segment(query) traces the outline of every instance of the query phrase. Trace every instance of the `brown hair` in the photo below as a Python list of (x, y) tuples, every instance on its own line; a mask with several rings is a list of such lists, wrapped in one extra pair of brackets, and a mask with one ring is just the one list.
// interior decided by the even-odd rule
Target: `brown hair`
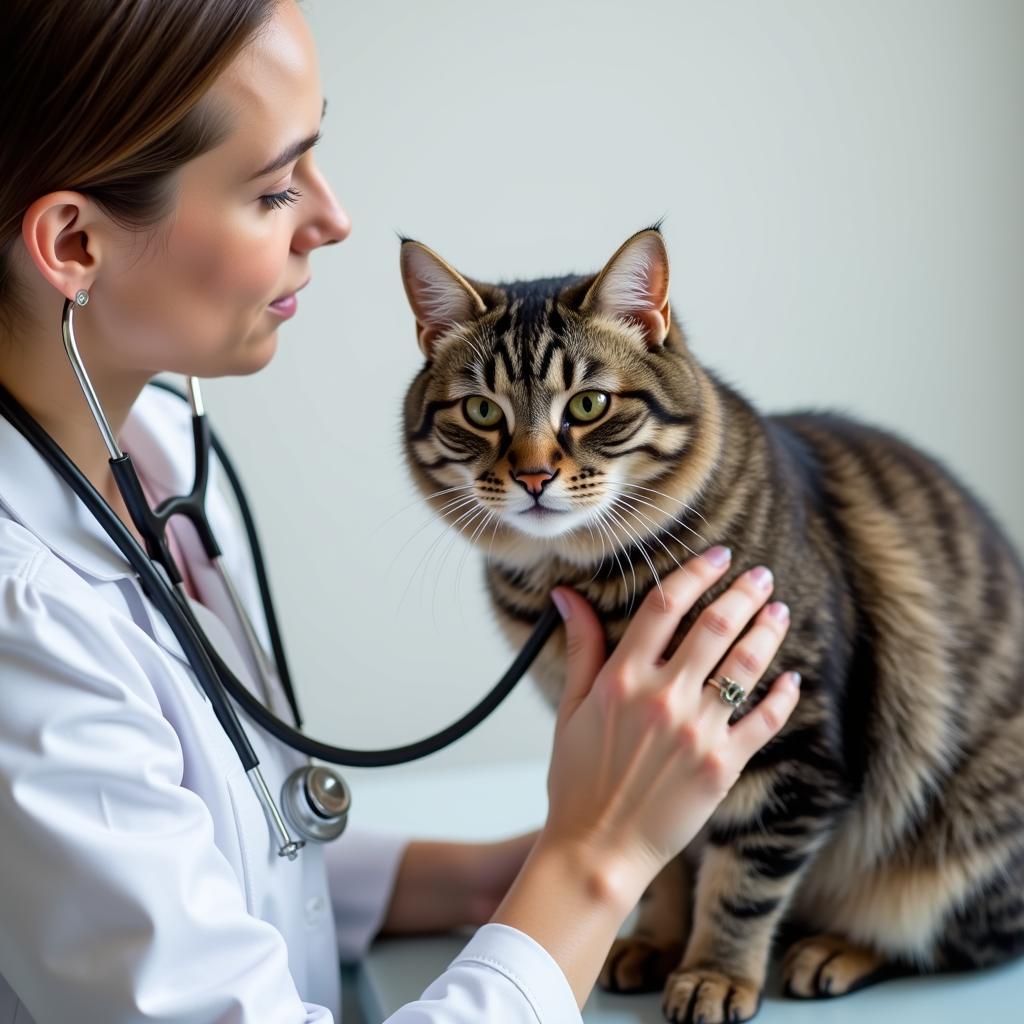
[(151, 228), (170, 212), (175, 197), (171, 174), (188, 161), (219, 144), (230, 127), (223, 113), (200, 101), (221, 71), (270, 18), (278, 0), (45, 0), (7, 0), (0, 45), (0, 317), (28, 315), (20, 305), (10, 259), (26, 209), (38, 197), (61, 188), (85, 193), (125, 228)]

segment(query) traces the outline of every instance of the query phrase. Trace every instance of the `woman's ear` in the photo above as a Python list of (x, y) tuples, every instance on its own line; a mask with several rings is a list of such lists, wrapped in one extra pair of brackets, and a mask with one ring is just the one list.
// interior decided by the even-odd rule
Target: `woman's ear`
[(407, 297), (415, 317), (419, 345), (427, 359), (434, 359), (440, 340), (453, 328), (472, 320), (487, 311), (485, 303), (473, 286), (449, 264), (422, 243), (407, 239), (402, 242), (400, 260), (403, 281)]
[(654, 227), (639, 232), (627, 240), (611, 258), (590, 287), (582, 303), (581, 312), (606, 314), (639, 326), (649, 349), (659, 348), (667, 337), (671, 323), (669, 301), (669, 262), (666, 248), (659, 229)]
[(40, 197), (30, 205), (23, 216), (21, 236), (28, 255), (44, 278), (67, 298), (73, 298), (79, 289), (89, 289), (95, 281), (99, 264), (99, 232), (93, 233), (90, 228), (99, 226), (100, 215), (91, 201), (80, 193), (59, 190)]

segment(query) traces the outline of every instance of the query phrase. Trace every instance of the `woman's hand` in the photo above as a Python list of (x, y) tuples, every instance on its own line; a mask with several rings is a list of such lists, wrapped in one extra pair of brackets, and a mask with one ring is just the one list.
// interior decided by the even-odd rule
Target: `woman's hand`
[[(797, 681), (790, 672), (776, 680), (763, 700), (733, 727), (727, 724), (732, 710), (705, 681), (714, 671), (731, 676), (750, 692), (778, 650), (789, 624), (787, 610), (779, 604), (763, 607), (771, 591), (771, 575), (764, 569), (747, 572), (702, 613), (669, 660), (662, 657), (683, 616), (726, 570), (729, 553), (719, 547), (688, 563), (648, 594), (612, 656), (606, 662), (603, 628), (587, 601), (571, 590), (557, 589), (552, 596), (565, 608), (568, 650), (567, 684), (558, 712), (548, 782), (549, 816), (523, 867), (492, 920), (521, 930), (541, 944), (562, 968), (580, 1007), (584, 1004), (616, 934), (646, 885), (697, 833), (732, 786), (748, 759), (783, 727), (797, 701)], [(755, 614), (754, 627), (737, 643), (738, 637)]]
[[(735, 783), (748, 759), (782, 728), (797, 702), (799, 678), (790, 672), (777, 679), (763, 700), (733, 726), (728, 725), (732, 710), (705, 681), (713, 674), (731, 676), (750, 693), (778, 650), (788, 628), (788, 608), (778, 603), (763, 607), (772, 590), (772, 576), (764, 567), (748, 571), (703, 611), (670, 659), (662, 657), (681, 620), (705, 590), (722, 577), (730, 561), (727, 549), (717, 548), (687, 563), (648, 594), (607, 663), (602, 626), (588, 603), (572, 590), (561, 588), (553, 595), (565, 608), (568, 654), (567, 684), (558, 712), (548, 784), (549, 816), (537, 845), (573, 851), (580, 864), (598, 871), (600, 883), (632, 903), (655, 874), (691, 841)], [(754, 625), (741, 641), (734, 643), (755, 615)]]
[[(566, 620), (568, 654), (567, 683), (558, 711), (548, 781), (549, 813), (541, 834), (516, 837), (497, 844), (411, 843), (401, 867), (384, 931), (423, 931), (481, 919), (494, 899), (502, 898), (490, 920), (517, 928), (543, 945), (565, 973), (579, 1006), (583, 1006), (616, 933), (648, 883), (698, 832), (738, 778), (747, 760), (782, 728), (797, 702), (799, 678), (790, 672), (776, 680), (763, 700), (735, 725), (728, 725), (732, 710), (705, 681), (713, 672), (730, 676), (750, 693), (778, 650), (788, 628), (788, 609), (777, 603), (764, 607), (772, 588), (771, 574), (762, 568), (744, 574), (700, 615), (670, 659), (662, 657), (683, 616), (728, 567), (728, 553), (719, 548), (691, 561), (648, 594), (612, 656), (606, 662), (603, 627), (587, 602), (572, 590), (560, 589), (553, 594)], [(736, 642), (752, 618), (753, 627)]]

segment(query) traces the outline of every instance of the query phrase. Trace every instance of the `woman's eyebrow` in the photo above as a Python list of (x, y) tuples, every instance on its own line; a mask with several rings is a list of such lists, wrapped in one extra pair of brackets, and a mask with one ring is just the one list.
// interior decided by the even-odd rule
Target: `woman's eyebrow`
[[(300, 156), (315, 145), (320, 140), (322, 133), (319, 131), (313, 135), (289, 145), (281, 153), (262, 168), (249, 177), (248, 182), (264, 176), (282, 168)], [(321, 121), (325, 115), (327, 107), (326, 97), (323, 102)]]

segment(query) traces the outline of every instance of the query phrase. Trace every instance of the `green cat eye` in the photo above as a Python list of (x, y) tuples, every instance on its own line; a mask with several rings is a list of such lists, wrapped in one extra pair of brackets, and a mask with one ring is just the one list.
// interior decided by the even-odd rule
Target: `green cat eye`
[(587, 423), (594, 421), (601, 417), (607, 409), (609, 401), (609, 395), (599, 391), (586, 391), (574, 396), (568, 403), (568, 411), (570, 415), (576, 422)]
[(465, 413), (467, 417), (474, 425), (484, 428), (491, 428), (497, 425), (503, 417), (502, 409), (494, 400), (483, 396), (473, 396), (466, 399), (465, 404)]

